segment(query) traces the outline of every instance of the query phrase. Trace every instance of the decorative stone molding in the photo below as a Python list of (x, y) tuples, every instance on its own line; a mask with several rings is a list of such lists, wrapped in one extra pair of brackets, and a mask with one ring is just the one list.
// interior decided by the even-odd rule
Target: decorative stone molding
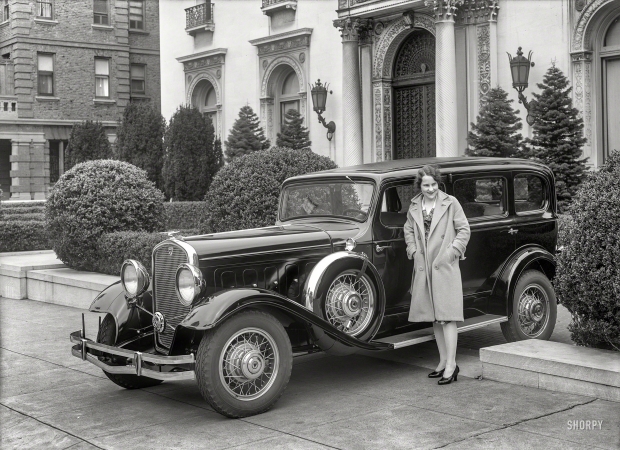
[(294, 69), (298, 78), (301, 93), (306, 91), (307, 79), (305, 67), (304, 67), (297, 61), (295, 57), (287, 55), (282, 55), (270, 61), (261, 77), (261, 98), (272, 97), (274, 96), (273, 87), (273, 81), (271, 76), (276, 68), (281, 65), (288, 65)]
[[(404, 40), (412, 31), (405, 18), (400, 18), (386, 26), (375, 45), (373, 67), (373, 79), (390, 79), (396, 53), (401, 44)], [(421, 14), (415, 14), (413, 20), (413, 28), (420, 28), (428, 31), (435, 35), (435, 24), (433, 18), (427, 15)]]
[(223, 95), (223, 90), (220, 84), (221, 80), (217, 75), (218, 69), (211, 68), (208, 70), (203, 70), (191, 78), (187, 76), (188, 83), (186, 86), (186, 104), (191, 105), (192, 103), (192, 97), (197, 86), (201, 81), (206, 80), (212, 85), (216, 94), (216, 100), (217, 110), (215, 127), (217, 136), (222, 136), (222, 125), (223, 119), (222, 115)]
[(476, 27), (477, 43), (478, 80), (479, 94), (478, 93), (479, 102), (479, 106), (482, 107), (484, 97), (490, 89), (491, 83), (491, 64), (490, 29), (490, 25), (489, 24)]
[(459, 23), (470, 24), (476, 24), (488, 22), (496, 22), (499, 8), (499, 0), (466, 0), (459, 9), (458, 20)]
[(592, 100), (591, 91), (592, 81), (591, 77), (592, 71), (592, 52), (588, 51), (571, 52), (572, 67), (573, 71), (573, 92), (575, 105), (580, 111), (584, 120), (584, 136), (589, 140), (584, 146), (584, 157), (591, 157), (592, 153)]
[(592, 45), (590, 39), (592, 29), (589, 25), (593, 16), (604, 6), (615, 1), (616, 0), (591, 0), (589, 4), (582, 10), (577, 20), (573, 30), (572, 41), (572, 45), (571, 47), (573, 51), (591, 50)]
[(465, 0), (425, 0), (425, 5), (432, 8), (434, 16), (436, 21), (455, 21), (456, 14), (457, 8), (463, 4)]
[(312, 33), (312, 28), (304, 28), (292, 31), (248, 41), (253, 45), (257, 47), (258, 56), (263, 56), (303, 48), (309, 47), (310, 43), (310, 37)]
[(350, 18), (346, 18), (344, 19), (336, 19), (333, 23), (334, 27), (339, 28), (343, 42), (358, 41), (360, 37), (360, 33), (364, 38), (373, 28), (372, 19)]
[(220, 48), (177, 58), (177, 61), (183, 64), (185, 72), (188, 72), (204, 68), (219, 66), (222, 66), (225, 62), (225, 56), (228, 50), (224, 48)]

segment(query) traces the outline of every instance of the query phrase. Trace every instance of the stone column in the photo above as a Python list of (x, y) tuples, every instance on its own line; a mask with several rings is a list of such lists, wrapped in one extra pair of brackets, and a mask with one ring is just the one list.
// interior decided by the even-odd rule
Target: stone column
[(588, 141), (584, 144), (582, 157), (588, 157), (587, 166), (594, 166), (601, 161), (596, 161), (596, 155), (593, 155), (592, 148), (592, 106), (591, 89), (592, 67), (592, 51), (578, 51), (571, 53), (573, 77), (573, 96), (574, 106), (580, 111), (584, 121), (584, 135)]
[(274, 100), (272, 97), (265, 97), (260, 99), (260, 105), (261, 109), (260, 113), (261, 121), (261, 125), (265, 132), (266, 137), (270, 142), (272, 146), (275, 145), (275, 138), (276, 134), (274, 133), (273, 126)]
[(334, 20), (334, 26), (340, 28), (343, 46), (343, 121), (342, 128), (343, 138), (343, 166), (349, 166), (363, 164), (362, 113), (359, 59), (359, 49), (358, 45), (359, 29), (361, 21), (357, 19)]
[(373, 33), (372, 23), (369, 23), (367, 27), (363, 28), (360, 33), (361, 85), (363, 143), (363, 163), (370, 163), (375, 161), (372, 149), (373, 127), (373, 104), (372, 73), (372, 55)]
[(434, 10), (436, 34), (436, 143), (437, 149), (435, 154), (439, 157), (447, 157), (458, 156), (458, 121), (457, 98), (456, 67), (455, 32), (454, 30), (456, 9), (458, 4), (463, 3), (458, 0), (427, 0), (427, 4), (432, 5)]

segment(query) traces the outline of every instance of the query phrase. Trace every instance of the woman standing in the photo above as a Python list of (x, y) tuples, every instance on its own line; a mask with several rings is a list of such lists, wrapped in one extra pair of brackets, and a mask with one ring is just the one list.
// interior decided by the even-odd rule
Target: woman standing
[(438, 384), (447, 384), (457, 380), (459, 369), (456, 364), (457, 330), (456, 321), (463, 321), (463, 296), (461, 276), (458, 259), (464, 259), (465, 250), (470, 237), (470, 230), (468, 222), (461, 206), (457, 199), (439, 190), (441, 176), (439, 168), (427, 165), (418, 171), (414, 185), (422, 192), (414, 197), (408, 212), (404, 231), (408, 258), (414, 260), (413, 280), (411, 290), (412, 298), (409, 318), (409, 322), (432, 322), (440, 357), (436, 370), (427, 375), (431, 378), (441, 377)]

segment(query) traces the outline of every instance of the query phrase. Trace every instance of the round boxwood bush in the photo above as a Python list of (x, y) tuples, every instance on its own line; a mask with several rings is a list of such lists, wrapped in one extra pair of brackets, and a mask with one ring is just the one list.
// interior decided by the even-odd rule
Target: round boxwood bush
[(98, 261), (97, 244), (98, 239), (102, 234), (120, 231), (153, 231), (161, 226), (164, 217), (163, 204), (164, 196), (147, 177), (146, 172), (128, 163), (114, 160), (96, 160), (78, 164), (61, 176), (55, 185), (46, 203), (46, 221), (54, 250), (59, 258), (71, 268), (85, 270), (96, 270)]
[(614, 152), (598, 172), (590, 174), (577, 193), (569, 210), (569, 219), (564, 222), (564, 250), (557, 256), (558, 264), (554, 283), (559, 300), (572, 313), (572, 322), (569, 327), (573, 341), (579, 345), (601, 348), (620, 350), (620, 263), (620, 240), (617, 230), (620, 219), (620, 152)]
[(204, 228), (205, 232), (217, 232), (269, 226), (275, 223), (281, 184), (286, 178), (312, 172), (336, 168), (336, 164), (329, 158), (313, 153), (310, 149), (294, 150), (287, 148), (274, 147), (267, 150), (253, 152), (235, 159), (217, 173), (205, 198), (209, 209)]

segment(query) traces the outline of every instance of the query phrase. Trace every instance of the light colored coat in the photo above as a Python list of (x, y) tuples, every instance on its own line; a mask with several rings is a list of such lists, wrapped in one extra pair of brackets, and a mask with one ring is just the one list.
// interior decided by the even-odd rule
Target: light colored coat
[(458, 259), (465, 259), (464, 255), (470, 236), (470, 228), (466, 217), (460, 204), (455, 198), (439, 190), (427, 243), (425, 239), (422, 205), (423, 193), (414, 197), (407, 214), (407, 219), (404, 230), (408, 259), (414, 259), (411, 290), (412, 300), (408, 321), (413, 322), (454, 321), (463, 321), (463, 293), (461, 276)]

